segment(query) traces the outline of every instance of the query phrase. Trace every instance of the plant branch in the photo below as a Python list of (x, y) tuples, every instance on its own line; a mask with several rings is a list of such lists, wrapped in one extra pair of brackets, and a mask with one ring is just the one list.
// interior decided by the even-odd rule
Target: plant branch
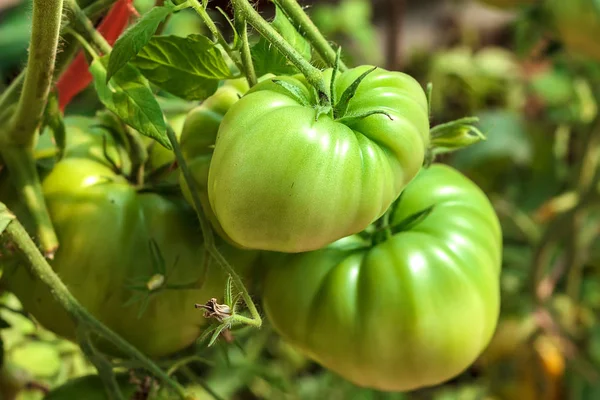
[(241, 55), (242, 63), (244, 68), (244, 72), (248, 81), (250, 88), (257, 84), (257, 78), (255, 69), (251, 54), (249, 42), (248, 33), (247, 23), (243, 16), (238, 13), (237, 12), (235, 17), (236, 25), (236, 29), (241, 38)]
[(241, 61), (239, 55), (233, 50), (229, 44), (225, 39), (208, 13), (203, 5), (197, 0), (189, 0), (188, 3), (197, 13), (201, 18), (211, 33), (214, 39), (225, 51), (240, 71), (244, 71), (244, 66)]
[(101, 354), (96, 350), (91, 340), (89, 332), (82, 326), (77, 328), (77, 340), (82, 350), (86, 357), (95, 367), (101, 380), (102, 380), (108, 398), (118, 400), (125, 400), (121, 392), (114, 373), (111, 363)]
[(35, 0), (33, 6), (32, 27), (26, 73), (23, 84), (23, 88), (20, 96), (16, 111), (11, 120), (11, 126), (3, 139), (12, 144), (23, 146), (32, 147), (36, 130), (42, 118), (52, 81), (61, 23), (63, 0)]
[[(313, 66), (270, 25), (253, 7), (247, 0), (232, 0), (235, 11), (244, 17), (247, 22), (251, 25), (274, 46), (291, 62), (300, 70), (310, 84), (316, 88), (322, 98), (327, 93), (328, 89), (324, 81), (321, 71)], [(333, 58), (335, 63), (335, 51)]]
[(242, 296), (251, 315), (251, 319), (238, 315), (234, 316), (235, 321), (260, 328), (262, 324), (262, 319), (241, 278), (216, 247), (214, 235), (210, 224), (202, 211), (202, 205), (198, 193), (198, 188), (196, 183), (193, 178), (185, 160), (182, 154), (181, 149), (177, 141), (175, 134), (169, 125), (167, 131), (168, 137), (173, 148), (179, 168), (180, 168), (191, 194), (194, 206), (201, 228), (204, 240), (204, 244), (209, 253), (226, 272), (230, 275), (233, 282), (236, 287), (242, 294)]
[[(181, 398), (185, 398), (185, 392), (184, 388), (168, 376), (165, 372), (138, 350), (110, 329), (101, 323), (86, 310), (71, 293), (42, 255), (26, 231), (18, 220), (14, 219), (8, 224), (3, 234), (12, 243), (23, 258), (30, 273), (47, 286), (55, 299), (77, 323), (81, 327), (89, 330), (111, 342), (122, 352), (131, 358), (139, 360), (141, 365), (175, 391)], [(10, 215), (0, 206), (0, 216)]]
[[(36, 227), (36, 235), (39, 239), (46, 257), (52, 258), (59, 244), (51, 222), (43, 196), (41, 185), (34, 161), (33, 150), (35, 135), (43, 116), (53, 77), (61, 23), (63, 0), (36, 0), (33, 4), (32, 27), (27, 68), (22, 79), (22, 87), (16, 108), (10, 119), (7, 130), (0, 133), (0, 152), (9, 171), (13, 177), (12, 181), (20, 197), (31, 214)], [(15, 84), (1, 97), (2, 104), (16, 95), (21, 80), (17, 79)]]
[[(273, 0), (285, 13), (295, 26), (299, 27), (303, 32), (310, 43), (321, 57), (330, 67), (334, 67), (336, 62), (336, 52), (329, 43), (296, 0)], [(339, 65), (340, 71), (344, 71), (348, 69), (345, 64), (340, 60)]]
[[(6, 90), (0, 96), (0, 110), (6, 112), (9, 108), (9, 104), (15, 103), (18, 101), (19, 91), (21, 88), (25, 79), (26, 69), (25, 69), (14, 79)], [(64, 68), (72, 58), (76, 52), (74, 46), (67, 46), (67, 48), (63, 48), (62, 50), (57, 56), (54, 73), (54, 79), (63, 72)], [(110, 7), (116, 0), (98, 0), (83, 10), (86, 16), (91, 19), (95, 19)], [(61, 34), (63, 34), (70, 25), (70, 23), (65, 25), (61, 29)], [(0, 121), (2, 121), (2, 112), (0, 112)]]
[(85, 12), (81, 9), (75, 0), (64, 0), (65, 4), (65, 8), (69, 10), (73, 17), (72, 22), (74, 30), (82, 35), (91, 42), (104, 54), (108, 54), (112, 49), (110, 45), (106, 40), (95, 28), (93, 24), (87, 16)]

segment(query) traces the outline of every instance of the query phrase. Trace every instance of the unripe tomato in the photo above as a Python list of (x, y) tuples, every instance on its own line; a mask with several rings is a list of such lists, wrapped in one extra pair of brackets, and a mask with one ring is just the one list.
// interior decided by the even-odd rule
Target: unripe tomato
[[(488, 199), (478, 187), (457, 171), (447, 166), (436, 164), (421, 172), (406, 188), (395, 211), (391, 211), (388, 235), (378, 240), (367, 241), (358, 235), (346, 238), (318, 251), (296, 254), (273, 254), (267, 257), (269, 265), (264, 286), (264, 309), (275, 330), (309, 357), (357, 385), (388, 391), (405, 391), (438, 384), (454, 377), (471, 365), (489, 342), (496, 326), (499, 312), (499, 278), (501, 263), (502, 235), (497, 217)], [(407, 223), (411, 217), (429, 211)]]
[[(67, 119), (67, 135), (68, 147), (64, 157), (44, 178), (42, 184), (47, 206), (60, 243), (52, 266), (77, 300), (94, 316), (149, 356), (163, 356), (185, 348), (197, 339), (207, 322), (200, 311), (193, 304), (206, 302), (212, 297), (221, 298), (225, 287), (226, 276), (214, 262), (207, 265), (202, 236), (193, 212), (182, 199), (135, 188), (110, 165), (103, 153), (112, 154), (114, 163), (119, 154), (109, 142), (105, 153), (102, 149), (102, 136), (107, 133), (101, 127), (93, 127), (94, 120), (77, 117)], [(21, 301), (24, 307), (45, 327), (66, 338), (75, 339), (75, 327), (71, 318), (53, 298), (47, 287), (30, 275), (20, 262), (6, 263), (2, 281)], [(255, 258), (255, 254), (237, 250), (220, 243), (220, 249), (228, 260), (243, 273)], [(152, 245), (154, 241), (164, 260), (164, 271), (160, 272)], [(27, 219), (20, 206), (8, 204), (20, 218)], [(113, 348), (101, 343), (102, 350), (114, 352)], [(144, 310), (143, 305), (147, 294), (151, 294)]]
[[(345, 236), (359, 232), (383, 214), (421, 167), (429, 140), (429, 121), (426, 95), (418, 82), (406, 74), (378, 69), (366, 76), (349, 102), (346, 112), (337, 116), (319, 113), (317, 94), (302, 76), (276, 78), (289, 85), (286, 89), (270, 79), (261, 82), (231, 107), (221, 123), (209, 172), (208, 189), (210, 204), (225, 233), (235, 242), (244, 247), (262, 250), (299, 252), (317, 249)], [(341, 99), (346, 89), (372, 67), (363, 66), (338, 74), (334, 90), (336, 99)], [(323, 75), (328, 88), (332, 72), (328, 69)], [(365, 117), (369, 112), (386, 112)]]
[[(209, 220), (219, 236), (231, 242), (221, 227), (213, 212), (208, 199), (207, 185), (210, 163), (219, 127), (224, 116), (234, 103), (238, 101), (249, 88), (246, 79), (238, 79), (236, 80), (226, 81), (224, 85), (219, 88), (216, 93), (188, 113), (184, 123), (180, 141), (182, 152), (197, 187), (199, 198), (202, 204), (202, 210)], [(183, 175), (179, 174), (179, 182), (184, 196), (190, 205), (194, 205), (191, 193)]]

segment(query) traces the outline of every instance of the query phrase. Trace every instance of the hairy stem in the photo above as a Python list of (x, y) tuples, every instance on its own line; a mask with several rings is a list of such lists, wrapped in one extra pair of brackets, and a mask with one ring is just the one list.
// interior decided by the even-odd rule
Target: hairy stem
[(236, 22), (236, 27), (241, 38), (242, 45), (241, 52), (242, 63), (244, 68), (244, 72), (248, 81), (250, 87), (253, 87), (257, 82), (257, 78), (251, 54), (248, 36), (248, 32), (247, 23), (243, 17), (238, 12), (235, 18)]
[(33, 5), (32, 28), (26, 74), (16, 111), (11, 120), (11, 126), (4, 139), (13, 144), (30, 147), (33, 145), (36, 130), (42, 118), (52, 81), (61, 23), (63, 0), (36, 0)]
[(84, 36), (88, 40), (92, 42), (101, 52), (105, 54), (110, 53), (111, 49), (112, 49), (110, 45), (105, 39), (95, 28), (93, 24), (87, 16), (85, 12), (81, 9), (75, 0), (64, 0), (66, 10), (67, 8), (72, 15), (73, 19), (72, 18), (73, 29)]
[[(7, 130), (0, 133), (0, 151), (6, 165), (13, 178), (13, 183), (21, 199), (25, 203), (33, 218), (36, 228), (36, 235), (39, 239), (45, 254), (51, 258), (58, 247), (58, 240), (54, 231), (43, 196), (33, 156), (33, 149), (36, 131), (42, 119), (52, 81), (58, 44), (63, 0), (36, 0), (33, 4), (32, 28), (27, 66), (23, 80), (23, 85), (15, 111), (10, 120)], [(8, 95), (3, 96), (2, 101), (16, 94), (14, 89), (9, 88)]]
[(138, 360), (143, 367), (156, 376), (175, 391), (181, 398), (185, 398), (185, 389), (171, 378), (153, 362), (142, 353), (90, 314), (71, 293), (42, 255), (24, 228), (18, 220), (13, 219), (8, 225), (3, 234), (15, 247), (22, 257), (29, 272), (49, 288), (54, 298), (69, 314), (79, 326), (93, 332), (109, 341), (125, 354), (130, 357)]
[(202, 211), (202, 205), (198, 193), (198, 187), (194, 180), (183, 156), (175, 135), (170, 125), (167, 130), (167, 134), (174, 151), (178, 165), (182, 172), (191, 194), (194, 206), (201, 228), (204, 239), (204, 245), (210, 254), (225, 271), (230, 275), (233, 282), (236, 287), (242, 294), (242, 296), (251, 315), (251, 318), (236, 315), (233, 319), (238, 322), (257, 327), (261, 327), (262, 323), (262, 319), (241, 278), (225, 258), (218, 250), (215, 244), (215, 239), (210, 224)]
[(232, 4), (237, 12), (264, 37), (294, 64), (302, 73), (310, 84), (315, 87), (321, 96), (324, 96), (328, 91), (320, 70), (313, 66), (270, 25), (253, 7), (247, 0), (232, 0)]
[(86, 357), (95, 367), (104, 385), (104, 387), (109, 399), (121, 400), (125, 400), (121, 392), (114, 373), (111, 363), (101, 354), (96, 350), (91, 340), (89, 332), (82, 326), (77, 328), (77, 340), (82, 350)]
[[(329, 66), (334, 67), (336, 60), (336, 52), (329, 43), (296, 0), (275, 0), (274, 2), (282, 9), (295, 26), (300, 28), (310, 43), (319, 55)], [(345, 64), (340, 60), (339, 65), (340, 71), (344, 71), (348, 69)]]
[(240, 71), (244, 71), (244, 66), (237, 52), (234, 51), (229, 44), (225, 39), (208, 13), (203, 5), (197, 0), (189, 0), (188, 3), (197, 13), (201, 18), (219, 45), (221, 45), (236, 66)]

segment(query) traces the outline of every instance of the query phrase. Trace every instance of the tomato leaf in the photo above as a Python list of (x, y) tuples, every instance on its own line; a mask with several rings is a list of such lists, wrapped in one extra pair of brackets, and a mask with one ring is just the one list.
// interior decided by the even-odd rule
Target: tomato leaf
[(109, 110), (113, 112), (124, 122), (144, 135), (154, 139), (167, 149), (172, 149), (166, 133), (166, 126), (162, 112), (159, 105), (150, 89), (146, 80), (133, 65), (126, 64), (107, 84), (106, 77), (106, 57), (94, 60), (90, 67), (90, 71), (94, 77), (95, 87), (100, 100)]
[(148, 43), (162, 21), (175, 10), (175, 5), (167, 0), (164, 6), (155, 7), (147, 13), (128, 29), (124, 33), (115, 43), (110, 55), (106, 77), (107, 82), (122, 68), (127, 64), (130, 59), (137, 55), (140, 50)]
[(185, 38), (177, 36), (155, 36), (149, 42), (138, 54), (133, 60), (133, 65), (137, 67), (148, 80), (162, 89), (174, 95), (190, 101), (202, 101), (211, 95), (217, 90), (220, 80), (231, 78), (232, 75), (221, 53), (212, 41), (202, 35), (191, 35)]
[[(257, 43), (252, 47), (251, 52), (257, 75), (260, 76), (270, 72), (276, 75), (287, 75), (297, 73), (298, 71), (295, 66), (288, 61), (286, 57), (267, 40), (261, 37)], [(289, 21), (279, 7), (276, 7), (276, 15), (271, 24), (291, 46), (295, 48), (305, 59), (311, 60), (311, 46)]]
[(4, 204), (0, 202), (0, 236), (8, 226), (10, 222), (16, 218), (8, 209)]

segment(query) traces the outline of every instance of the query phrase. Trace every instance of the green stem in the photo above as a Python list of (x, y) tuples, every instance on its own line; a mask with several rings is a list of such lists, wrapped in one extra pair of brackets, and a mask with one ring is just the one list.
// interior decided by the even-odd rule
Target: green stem
[(8, 225), (3, 235), (7, 235), (7, 239), (14, 244), (16, 249), (22, 256), (29, 271), (33, 275), (49, 288), (54, 298), (69, 314), (78, 324), (111, 342), (125, 354), (140, 361), (141, 365), (160, 379), (177, 393), (180, 398), (185, 398), (185, 389), (171, 378), (153, 362), (142, 353), (110, 329), (101, 323), (86, 310), (71, 293), (42, 255), (19, 221), (14, 218)]
[[(9, 108), (9, 104), (16, 103), (21, 89), (25, 80), (26, 70), (23, 70), (11, 83), (9, 87), (4, 91), (0, 97), (0, 110), (6, 110)], [(61, 74), (68, 63), (76, 52), (74, 48), (75, 46), (68, 46), (66, 50), (64, 47), (57, 57), (54, 74), (54, 79)], [(84, 13), (91, 19), (95, 19), (113, 4), (117, 0), (99, 0), (84, 9)], [(61, 30), (62, 34), (70, 24), (66, 24)], [(2, 116), (0, 113), (0, 121), (2, 121)]]
[(58, 241), (44, 199), (41, 185), (36, 166), (33, 149), (27, 147), (12, 145), (8, 145), (2, 148), (2, 156), (4, 161), (10, 172), (11, 182), (22, 200), (26, 204), (29, 213), (36, 224), (36, 235), (39, 240), (45, 256), (52, 260), (58, 247)]
[(215, 246), (215, 238), (208, 220), (202, 212), (202, 205), (198, 193), (197, 185), (193, 178), (185, 160), (182, 154), (181, 149), (177, 141), (175, 134), (169, 125), (167, 129), (167, 134), (174, 151), (178, 165), (182, 172), (186, 183), (188, 185), (204, 239), (204, 245), (211, 255), (217, 262), (230, 276), (237, 289), (242, 293), (242, 296), (251, 315), (251, 318), (236, 315), (234, 320), (245, 324), (260, 328), (262, 324), (262, 319), (241, 278)]
[(42, 118), (52, 81), (61, 23), (63, 0), (35, 0), (33, 6), (32, 27), (27, 68), (22, 90), (16, 111), (11, 120), (11, 126), (4, 139), (13, 144), (30, 147), (33, 145), (36, 130)]
[(197, 0), (189, 0), (188, 3), (197, 13), (201, 18), (211, 33), (213, 37), (217, 42), (223, 48), (239, 70), (244, 72), (244, 66), (241, 61), (239, 55), (233, 50), (229, 44), (225, 39), (208, 13), (203, 5)]
[(238, 33), (241, 37), (242, 45), (241, 49), (241, 53), (242, 63), (244, 68), (244, 72), (248, 81), (250, 88), (257, 84), (257, 78), (251, 54), (248, 36), (247, 22), (238, 12), (235, 18), (236, 22), (236, 25), (239, 24)]
[(83, 327), (81, 326), (77, 328), (77, 340), (83, 352), (90, 362), (95, 366), (99, 376), (103, 382), (106, 393), (109, 399), (121, 400), (125, 400), (121, 392), (114, 373), (111, 363), (101, 354), (96, 350), (92, 342), (88, 331)]
[(93, 24), (87, 16), (85, 12), (81, 9), (75, 0), (64, 0), (65, 4), (65, 8), (69, 10), (73, 17), (72, 21), (74, 30), (82, 35), (93, 43), (102, 53), (107, 54), (112, 50), (111, 46), (106, 40), (95, 28)]
[[(50, 219), (43, 195), (33, 156), (33, 149), (36, 131), (42, 119), (53, 77), (62, 13), (63, 0), (36, 0), (33, 4), (32, 27), (28, 60), (21, 93), (15, 111), (10, 120), (7, 130), (0, 134), (0, 151), (19, 194), (32, 215), (36, 228), (36, 233), (47, 256), (52, 258), (59, 244)], [(8, 89), (8, 95), (2, 97), (2, 102), (15, 94), (14, 89)]]
[(98, 0), (87, 6), (84, 10), (86, 16), (93, 20), (97, 18), (114, 3), (118, 0)]
[(316, 88), (322, 98), (328, 92), (328, 89), (323, 78), (321, 71), (313, 66), (270, 25), (253, 7), (247, 0), (231, 0), (232, 4), (237, 12), (264, 37), (284, 55), (291, 62), (300, 70), (310, 84)]
[[(285, 13), (295, 26), (299, 27), (303, 32), (305, 36), (310, 43), (323, 60), (331, 67), (335, 67), (336, 57), (336, 52), (329, 43), (296, 0), (273, 0)], [(340, 59), (339, 64), (340, 71), (344, 72), (348, 68)]]

